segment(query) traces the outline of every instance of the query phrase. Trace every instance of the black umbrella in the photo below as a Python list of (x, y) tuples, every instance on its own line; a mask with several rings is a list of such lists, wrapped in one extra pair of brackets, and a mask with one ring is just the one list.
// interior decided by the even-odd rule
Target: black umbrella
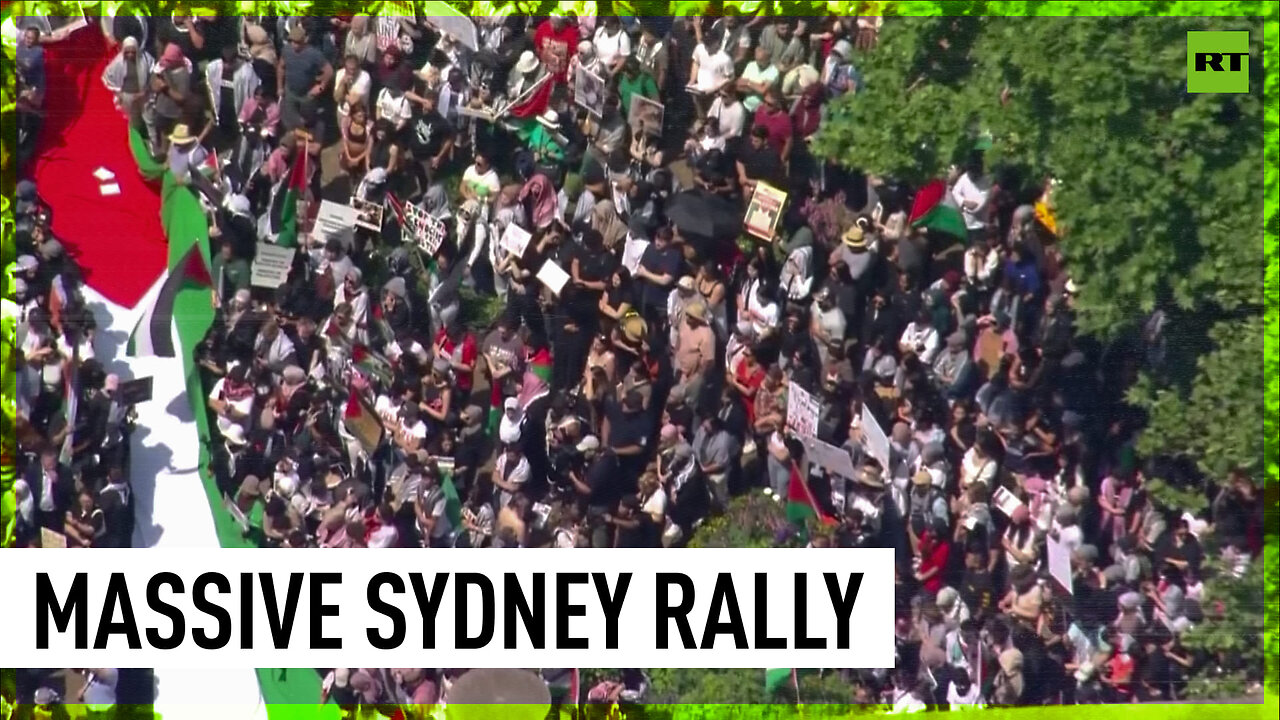
[(703, 190), (691, 190), (674, 195), (666, 206), (666, 216), (683, 237), (715, 242), (737, 238), (741, 234), (743, 223), (743, 208), (734, 202)]

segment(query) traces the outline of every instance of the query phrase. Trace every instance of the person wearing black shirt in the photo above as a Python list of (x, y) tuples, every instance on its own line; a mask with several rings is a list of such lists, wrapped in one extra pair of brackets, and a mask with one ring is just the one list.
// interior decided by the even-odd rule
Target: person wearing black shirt
[(653, 241), (643, 252), (636, 274), (640, 292), (640, 303), (653, 336), (659, 338), (666, 335), (666, 308), (670, 291), (680, 276), (682, 259), (680, 252), (673, 244), (674, 232), (669, 227), (659, 229), (654, 235)]
[(745, 192), (750, 192), (757, 182), (764, 182), (775, 187), (785, 187), (786, 173), (778, 151), (769, 144), (767, 128), (758, 126), (752, 128), (749, 142), (743, 149), (737, 161), (736, 166), (739, 183), (743, 186)]
[(422, 110), (410, 124), (409, 129), (410, 143), (416, 159), (425, 164), (436, 174), (447, 165), (454, 143), (455, 131), (452, 125), (437, 109), (438, 93), (434, 90), (426, 90), (422, 96)]
[(613, 548), (634, 548), (657, 547), (656, 541), (657, 535), (653, 520), (647, 513), (640, 512), (640, 504), (637, 496), (629, 495), (620, 500), (617, 515), (605, 514), (603, 519), (614, 528), (614, 537)]
[(624, 492), (635, 492), (639, 473), (643, 466), (648, 448), (648, 437), (652, 429), (649, 417), (644, 411), (644, 401), (639, 392), (634, 390), (627, 393), (620, 402), (609, 403), (606, 409), (606, 420), (605, 435), (609, 451), (618, 457), (620, 471), (617, 477)]

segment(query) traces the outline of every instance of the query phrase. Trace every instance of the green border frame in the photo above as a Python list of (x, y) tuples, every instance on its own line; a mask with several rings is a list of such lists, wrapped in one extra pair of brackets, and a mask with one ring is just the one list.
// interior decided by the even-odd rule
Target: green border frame
[[(1275, 508), (1280, 470), (1277, 454), (1277, 405), (1280, 326), (1276, 310), (1280, 309), (1280, 244), (1277, 214), (1278, 93), (1280, 84), (1277, 12), (1275, 3), (1200, 1), (1081, 2), (1077, 0), (1024, 2), (967, 0), (882, 0), (874, 2), (723, 2), (748, 12), (762, 6), (770, 14), (864, 13), (870, 15), (923, 16), (964, 15), (1015, 16), (1255, 16), (1264, 18), (1264, 146), (1265, 325), (1265, 492), (1268, 525), (1265, 582), (1268, 597), (1277, 597)], [(701, 14), (710, 2), (567, 2), (515, 0), (448, 2), (474, 15), (543, 14), (555, 9), (587, 15), (606, 14), (652, 15), (655, 7), (675, 15)], [(257, 670), (270, 720), (336, 717), (335, 707), (317, 705), (319, 681), (300, 687), (281, 670)], [(14, 374), (9, 356), (13, 346), (13, 306), (5, 302), (0, 367), (0, 403), (7, 429), (0, 441), (6, 463), (0, 467), (5, 526), (12, 515)], [(763, 718), (848, 716), (850, 711), (833, 706), (735, 705), (650, 706), (670, 718)], [(7, 266), (14, 258), (10, 204), (15, 180), (9, 118), (13, 111), (12, 73), (5, 72), (0, 100), (0, 119), (4, 120), (3, 151), (0, 155), (0, 264)], [(381, 1), (222, 2), (194, 0), (187, 6), (216, 8), (223, 13), (336, 14), (344, 11), (376, 13)], [(1213, 706), (1214, 717), (1234, 718), (1275, 717), (1280, 700), (1276, 693), (1276, 621), (1272, 602), (1266, 616), (1266, 677), (1270, 680), (1263, 703)], [(181, 346), (191, 349), (201, 339), (213, 317), (205, 295), (197, 290), (185, 290), (177, 302)], [(1094, 717), (1133, 720), (1180, 720), (1204, 711), (1203, 704), (1169, 706), (1092, 706), (1089, 710)], [(164, 227), (185, 226), (191, 207), (174, 190), (171, 178), (164, 178)], [(984, 717), (1029, 716), (1066, 719), (1079, 710), (1071, 706), (984, 710)], [(250, 546), (225, 517), (217, 522), (219, 539), (224, 547)], [(196, 241), (208, 260), (207, 232), (169, 246), (171, 265)], [(201, 466), (207, 465), (209, 429), (202, 404), (193, 402), (201, 440)], [(185, 357), (186, 383), (192, 401), (203, 394), (191, 357)], [(158, 718), (148, 706), (118, 706), (115, 715), (121, 718)], [(23, 14), (23, 6), (58, 7), (62, 2), (4, 2), (2, 15)], [(174, 4), (169, 0), (141, 0), (124, 4), (164, 13)], [(487, 712), (466, 714), (511, 718), (520, 714), (516, 707), (486, 706)], [(201, 473), (216, 517), (221, 500), (206, 473)], [(139, 169), (155, 178), (164, 171), (153, 163)], [(89, 14), (98, 14), (100, 6), (121, 4), (84, 2)], [(428, 12), (435, 2), (416, 2)], [(5, 63), (13, 61), (11, 49), (6, 48)], [(11, 292), (6, 278), (4, 294)]]

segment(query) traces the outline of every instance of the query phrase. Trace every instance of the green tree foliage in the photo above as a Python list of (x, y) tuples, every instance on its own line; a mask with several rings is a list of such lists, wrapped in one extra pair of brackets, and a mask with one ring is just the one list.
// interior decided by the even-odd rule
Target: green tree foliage
[[(821, 154), (873, 172), (918, 181), (943, 176), (948, 166), (963, 159), (979, 136), (988, 132), (995, 138), (988, 165), (1005, 163), (1024, 168), (1032, 180), (1051, 175), (1063, 181), (1055, 196), (1059, 219), (1067, 227), (1063, 247), (1082, 292), (1079, 305), (1085, 329), (1106, 332), (1123, 328), (1138, 314), (1166, 305), (1189, 311), (1209, 306), (1226, 310), (1261, 307), (1262, 211), (1258, 199), (1262, 138), (1261, 22), (1222, 18), (1012, 18), (963, 16), (940, 18), (896, 18), (884, 25), (878, 50), (861, 62), (866, 88), (835, 103), (814, 145)], [(1250, 95), (1187, 95), (1185, 87), (1187, 30), (1251, 30), (1253, 58)], [(993, 9), (981, 3), (956, 3), (973, 12)]]
[(777, 546), (780, 534), (786, 534), (790, 528), (782, 504), (770, 497), (758, 492), (754, 492), (732, 499), (723, 515), (709, 519), (694, 531), (688, 546), (696, 548), (735, 548), (750, 547), (761, 548)]
[(1193, 698), (1243, 697), (1250, 685), (1263, 680), (1264, 654), (1263, 631), (1265, 621), (1264, 580), (1263, 563), (1254, 562), (1241, 577), (1235, 577), (1224, 567), (1215, 567), (1216, 575), (1206, 582), (1204, 607), (1206, 620), (1188, 631), (1183, 640), (1186, 648), (1206, 654), (1206, 668), (1189, 682), (1186, 693)]

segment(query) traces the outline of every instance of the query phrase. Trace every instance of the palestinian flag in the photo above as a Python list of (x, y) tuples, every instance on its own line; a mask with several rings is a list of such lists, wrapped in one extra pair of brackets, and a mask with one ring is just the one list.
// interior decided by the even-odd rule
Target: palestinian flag
[(835, 520), (824, 513), (814, 497), (811, 490), (802, 477), (796, 465), (793, 461), (788, 486), (787, 497), (786, 514), (788, 521), (796, 525), (803, 526), (808, 519), (817, 517), (823, 524), (834, 524)]
[(487, 429), (490, 439), (495, 441), (498, 436), (501, 420), (504, 411), (503, 407), (504, 397), (502, 389), (503, 382), (491, 382), (490, 403), (490, 407), (487, 420)]
[(309, 177), (308, 166), (308, 152), (298, 151), (284, 185), (278, 194), (279, 202), (279, 231), (276, 243), (284, 247), (297, 247), (301, 221), (298, 211), (299, 204), (305, 194)]
[(911, 226), (924, 228), (952, 235), (963, 240), (969, 237), (962, 213), (953, 203), (943, 181), (934, 179), (916, 193), (908, 220)]
[(131, 357), (177, 357), (172, 325), (174, 314), (174, 305), (179, 292), (190, 283), (206, 288), (212, 288), (213, 282), (208, 268), (200, 252), (199, 243), (193, 243), (177, 264), (165, 273), (160, 291), (154, 303), (142, 316), (132, 332), (127, 345), (127, 355)]
[(552, 377), (552, 370), (553, 368), (551, 355), (548, 348), (542, 347), (533, 353), (528, 360), (528, 370), (544, 382), (550, 385)]

